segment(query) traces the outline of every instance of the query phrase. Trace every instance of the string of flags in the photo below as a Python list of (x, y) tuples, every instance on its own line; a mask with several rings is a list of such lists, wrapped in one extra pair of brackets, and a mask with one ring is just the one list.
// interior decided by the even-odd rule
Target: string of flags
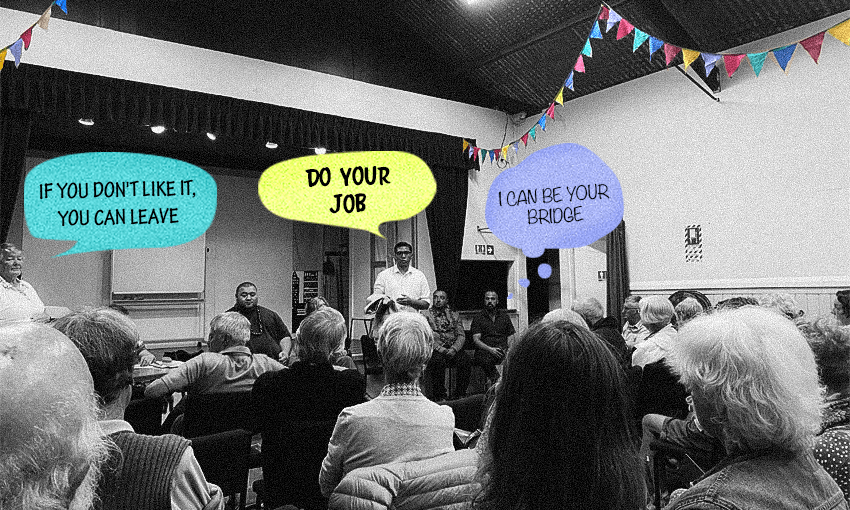
[(500, 148), (486, 149), (472, 145), (467, 140), (463, 140), (463, 152), (474, 161), (480, 159), (483, 163), (489, 157), (491, 164), (495, 161), (506, 161), (517, 156), (521, 144), (526, 148), (530, 139), (535, 142), (541, 131), (546, 131), (547, 118), (554, 119), (556, 105), (564, 106), (564, 95), (565, 89), (575, 92), (576, 81), (576, 73), (586, 73), (585, 58), (592, 58), (593, 54), (591, 41), (595, 39), (604, 40), (603, 31), (610, 34), (616, 26), (616, 40), (620, 40), (632, 34), (634, 38), (632, 48), (633, 54), (646, 45), (650, 60), (657, 51), (662, 50), (668, 67), (681, 52), (686, 70), (700, 58), (703, 63), (703, 70), (706, 78), (718, 64), (722, 63), (729, 78), (733, 76), (744, 59), (748, 60), (757, 78), (761, 72), (769, 54), (773, 54), (778, 65), (787, 75), (787, 68), (798, 46), (803, 48), (817, 64), (825, 34), (829, 34), (850, 47), (850, 18), (828, 29), (792, 44), (757, 53), (727, 54), (716, 54), (679, 47), (655, 37), (639, 29), (606, 5), (602, 4), (590, 30), (584, 46), (566, 80), (549, 106), (539, 119), (523, 136)]
[(67, 15), (67, 9), (66, 0), (54, 0), (48, 7), (39, 18), (38, 21), (25, 30), (15, 42), (5, 47), (0, 50), (0, 70), (1, 72), (8, 52), (11, 52), (14, 58), (16, 68), (19, 66), (23, 50), (28, 50), (32, 37), (32, 30), (36, 25), (46, 31), (48, 29), (48, 25), (51, 15), (53, 5), (57, 5)]

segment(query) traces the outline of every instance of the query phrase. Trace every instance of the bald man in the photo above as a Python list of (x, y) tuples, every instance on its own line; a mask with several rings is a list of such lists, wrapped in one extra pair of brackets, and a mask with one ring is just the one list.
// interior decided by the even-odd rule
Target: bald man
[(82, 510), (91, 508), (102, 463), (107, 455), (107, 446), (97, 422), (97, 410), (92, 379), (82, 355), (64, 335), (47, 326), (31, 323), (0, 326), (0, 451), (0, 508), (18, 509), (63, 508)]

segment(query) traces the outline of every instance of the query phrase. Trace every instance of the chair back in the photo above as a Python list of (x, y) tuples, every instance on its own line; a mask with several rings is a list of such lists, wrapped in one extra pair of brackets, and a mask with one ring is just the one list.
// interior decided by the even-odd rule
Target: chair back
[(244, 510), (246, 501), (249, 473), (249, 456), (251, 448), (251, 433), (243, 429), (237, 429), (215, 434), (196, 437), (192, 439), (192, 448), (208, 482), (218, 485), (221, 489), (224, 496), (232, 496), (240, 493), (240, 509)]
[(243, 392), (199, 394), (191, 394), (187, 396), (184, 418), (184, 436), (190, 438), (218, 433), (242, 428), (250, 432), (256, 432), (256, 427), (254, 423), (251, 396), (250, 390)]
[(361, 335), (361, 347), (363, 358), (365, 374), (377, 374), (382, 373), (382, 362), (376, 346), (375, 339), (368, 335)]
[(264, 500), (270, 508), (291, 504), (307, 509), (327, 507), (327, 499), (322, 496), (318, 483), (318, 477), (336, 421), (336, 419), (319, 421), (298, 421), (263, 431), (262, 463), (264, 486)]

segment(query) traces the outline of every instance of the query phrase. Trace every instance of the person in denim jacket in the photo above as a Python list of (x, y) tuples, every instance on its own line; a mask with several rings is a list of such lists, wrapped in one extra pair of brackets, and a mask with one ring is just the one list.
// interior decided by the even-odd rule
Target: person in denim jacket
[(769, 310), (749, 306), (738, 309), (722, 311), (694, 319), (681, 330), (670, 357), (683, 382), (691, 391), (697, 416), (706, 432), (720, 439), (728, 455), (693, 486), (674, 499), (665, 509), (671, 510), (704, 509), (742, 510), (811, 509), (829, 510), (849, 508), (837, 484), (815, 460), (811, 450), (815, 435), (820, 429), (822, 401), (814, 355), (800, 332), (786, 317)]

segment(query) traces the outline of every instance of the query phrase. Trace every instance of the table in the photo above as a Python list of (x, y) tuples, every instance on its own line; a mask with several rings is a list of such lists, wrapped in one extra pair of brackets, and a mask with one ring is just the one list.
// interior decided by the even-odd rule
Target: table
[(136, 365), (133, 369), (133, 393), (131, 401), (125, 411), (124, 419), (133, 426), (135, 432), (142, 434), (153, 435), (160, 434), (163, 410), (167, 407), (170, 411), (173, 400), (171, 396), (152, 399), (144, 398), (144, 388), (152, 381), (162, 377), (174, 368), (183, 364), (177, 360), (167, 364), (160, 362), (145, 366)]

